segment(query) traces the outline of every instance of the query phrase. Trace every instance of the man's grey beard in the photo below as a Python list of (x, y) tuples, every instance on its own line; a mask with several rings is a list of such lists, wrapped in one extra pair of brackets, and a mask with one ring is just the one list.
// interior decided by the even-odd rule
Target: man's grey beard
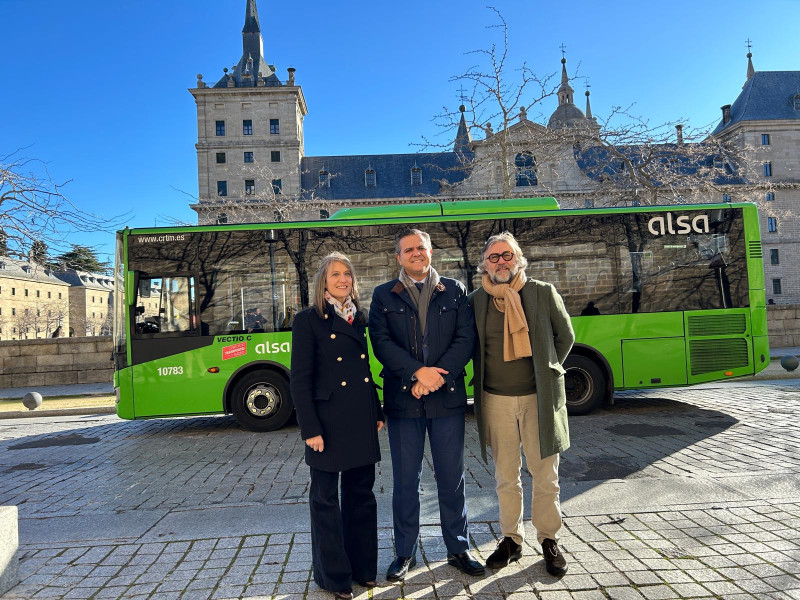
[[(517, 266), (508, 270), (509, 271), (497, 272), (493, 275), (489, 274), (490, 281), (494, 284), (505, 284), (510, 282), (516, 275), (520, 270)], [(499, 277), (501, 274), (504, 278)]]

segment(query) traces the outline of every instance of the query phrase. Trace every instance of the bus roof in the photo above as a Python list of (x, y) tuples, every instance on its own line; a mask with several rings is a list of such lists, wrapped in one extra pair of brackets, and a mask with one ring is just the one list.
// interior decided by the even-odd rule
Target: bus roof
[(489, 200), (474, 200), (428, 203), (344, 208), (332, 215), (329, 220), (360, 220), (364, 219), (442, 216), (478, 214), (485, 214), (553, 210), (559, 210), (559, 203), (552, 197), (542, 197), (540, 198), (524, 198)]
[(520, 216), (535, 212), (548, 216), (555, 214), (570, 215), (589, 214), (593, 215), (650, 212), (661, 212), (673, 210), (709, 210), (731, 208), (756, 208), (752, 202), (727, 202), (688, 204), (624, 206), (561, 209), (557, 201), (552, 197), (485, 200), (468, 200), (411, 204), (343, 208), (327, 219), (315, 221), (249, 222), (223, 224), (189, 225), (165, 227), (148, 227), (126, 228), (119, 232), (125, 235), (174, 232), (199, 231), (266, 229), (275, 228), (286, 229), (315, 226), (347, 226), (349, 222), (384, 222), (388, 221), (409, 222), (413, 219), (428, 221), (444, 216), (446, 220), (457, 220), (459, 216), (504, 215), (503, 218)]

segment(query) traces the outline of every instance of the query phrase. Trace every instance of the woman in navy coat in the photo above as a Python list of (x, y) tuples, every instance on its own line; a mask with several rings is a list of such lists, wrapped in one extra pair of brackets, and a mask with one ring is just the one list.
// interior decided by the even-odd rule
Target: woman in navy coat
[[(305, 459), (310, 468), (311, 483), (309, 496), (314, 581), (322, 588), (333, 592), (337, 598), (352, 598), (352, 580), (368, 588), (375, 585), (377, 569), (377, 507), (373, 489), (375, 478), (375, 463), (380, 460), (378, 433), (383, 425), (384, 419), (371, 374), (364, 315), (359, 311), (356, 279), (351, 262), (345, 255), (335, 252), (324, 258), (314, 279), (314, 304), (295, 316), (292, 332), (291, 390), (302, 437), (306, 442)], [(339, 500), (339, 482), (341, 478), (341, 507)]]

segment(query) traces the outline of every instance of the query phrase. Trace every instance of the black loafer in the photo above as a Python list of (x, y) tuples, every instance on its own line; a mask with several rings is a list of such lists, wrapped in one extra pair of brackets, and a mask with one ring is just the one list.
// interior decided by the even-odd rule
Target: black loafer
[(409, 570), (416, 565), (416, 560), (415, 556), (409, 557), (405, 557), (397, 556), (390, 566), (387, 571), (386, 577), (388, 581), (403, 581)]
[(464, 573), (472, 576), (483, 575), (485, 572), (485, 568), (480, 562), (473, 558), (469, 551), (458, 554), (447, 554), (447, 563), (454, 566)]

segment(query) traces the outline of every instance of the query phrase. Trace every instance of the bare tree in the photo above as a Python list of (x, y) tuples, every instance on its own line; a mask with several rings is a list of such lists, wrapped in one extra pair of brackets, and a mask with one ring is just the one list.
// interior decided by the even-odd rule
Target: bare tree
[[(772, 184), (759, 175), (753, 151), (740, 142), (710, 135), (710, 127), (692, 128), (685, 119), (656, 124), (634, 114), (632, 105), (626, 108), (614, 107), (608, 116), (598, 118), (591, 113), (588, 89), (585, 114), (575, 106), (572, 86), (577, 76), (567, 77), (566, 61), (563, 57), (560, 83), (551, 74), (539, 76), (525, 63), (514, 69), (509, 64), (509, 25), (497, 8), (489, 7), (495, 22), (487, 27), (499, 33), (499, 39), (488, 48), (469, 51), (479, 62), (449, 80), (466, 87), (458, 112), (445, 109), (434, 118), (449, 142), (456, 138), (455, 150), (465, 147), (459, 141), (465, 125), (479, 139), (469, 142), (470, 155), (463, 165), (469, 176), (445, 190), (444, 195), (461, 198), (504, 198), (553, 195), (565, 205), (585, 200), (600, 206), (720, 201), (724, 199), (760, 201)], [(544, 100), (558, 95), (559, 108), (546, 123), (542, 112)], [(442, 149), (446, 144), (423, 139), (423, 149)]]
[(37, 241), (50, 247), (62, 248), (70, 234), (101, 231), (112, 231), (119, 226), (120, 217), (109, 219), (78, 209), (64, 194), (64, 188), (70, 181), (57, 182), (49, 174), (46, 163), (21, 156), (21, 149), (0, 158), (0, 229), (4, 234), (6, 253), (11, 256), (27, 257), (29, 250)]

